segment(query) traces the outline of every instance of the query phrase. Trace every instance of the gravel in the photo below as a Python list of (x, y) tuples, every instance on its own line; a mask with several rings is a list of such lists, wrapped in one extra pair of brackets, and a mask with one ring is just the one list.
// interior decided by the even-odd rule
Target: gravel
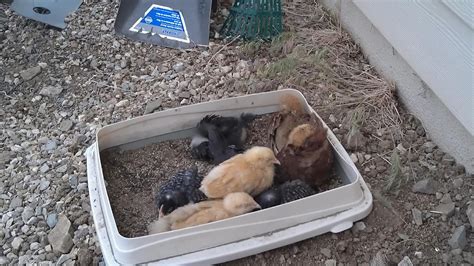
[[(239, 41), (227, 46), (220, 40), (212, 40), (209, 49), (200, 48), (191, 50), (168, 49), (126, 39), (113, 33), (113, 21), (106, 21), (115, 17), (120, 1), (86, 1), (75, 13), (68, 17), (68, 27), (61, 31), (17, 15), (0, 3), (0, 130), (0, 264), (37, 263), (41, 265), (70, 264), (97, 265), (103, 261), (90, 211), (84, 150), (95, 141), (95, 134), (98, 128), (147, 113), (195, 103), (288, 87), (299, 89), (349, 151), (375, 198), (372, 214), (363, 220), (366, 230), (349, 230), (336, 234), (326, 234), (257, 255), (226, 263), (230, 265), (325, 264), (367, 264), (381, 253), (391, 265), (399, 263), (405, 256), (409, 256), (414, 265), (447, 263), (457, 265), (473, 263), (474, 178), (448, 154), (444, 153), (427, 135), (420, 122), (399, 105), (401, 123), (395, 127), (374, 126), (374, 122), (385, 119), (380, 114), (370, 113), (366, 120), (354, 127), (346, 118), (355, 107), (338, 103), (341, 92), (350, 87), (351, 77), (372, 76), (381, 79), (348, 35), (328, 20), (330, 16), (312, 1), (285, 2), (285, 9), (300, 13), (304, 16), (285, 16), (286, 29), (295, 32), (294, 38), (284, 44), (263, 44), (257, 51), (248, 51), (248, 46)], [(323, 48), (328, 50), (327, 57), (321, 65), (296, 66), (289, 75), (264, 76), (261, 69), (282, 59), (296, 46), (305, 48), (309, 55)], [(390, 157), (394, 149), (400, 154), (400, 186), (392, 191), (384, 191), (391, 169)], [(347, 63), (354, 72), (344, 78), (343, 85), (337, 79), (342, 72), (341, 63)], [(330, 258), (321, 252), (322, 248), (331, 251)], [(446, 215), (435, 214), (442, 204), (441, 212)], [(370, 84), (371, 88), (378, 85), (378, 81)], [(422, 257), (414, 256), (415, 252), (421, 252)], [(404, 207), (411, 202), (411, 208)]]

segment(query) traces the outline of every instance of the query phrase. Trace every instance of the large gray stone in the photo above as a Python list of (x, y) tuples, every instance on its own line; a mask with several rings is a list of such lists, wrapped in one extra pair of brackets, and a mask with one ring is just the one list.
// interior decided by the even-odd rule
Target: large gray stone
[(71, 224), (68, 218), (64, 215), (59, 215), (58, 221), (56, 225), (50, 232), (48, 235), (48, 242), (53, 246), (53, 251), (63, 253), (63, 254), (68, 253), (71, 249), (73, 245), (72, 237), (73, 231)]
[(470, 203), (466, 211), (466, 214), (471, 225), (471, 228), (474, 228), (474, 203)]
[(25, 207), (23, 211), (21, 217), (22, 215), (22, 219), (24, 223), (27, 223), (29, 219), (33, 216), (35, 212), (34, 213), (34, 209), (28, 206), (26, 207)]
[(20, 76), (26, 81), (28, 81), (32, 79), (36, 76), (41, 72), (41, 68), (40, 66), (36, 66), (27, 69), (20, 72)]
[(405, 256), (398, 264), (398, 266), (413, 266), (413, 264), (408, 256)]
[(22, 242), (23, 244), (23, 239), (20, 237), (15, 237), (12, 242), (11, 245), (13, 250), (18, 250), (21, 246)]
[(63, 88), (62, 87), (58, 87), (48, 86), (41, 89), (42, 90), (38, 93), (43, 96), (47, 96), (50, 97), (59, 95), (63, 90)]
[(466, 232), (466, 228), (463, 224), (463, 226), (457, 227), (448, 242), (452, 249), (464, 249), (464, 248), (467, 244)]
[(447, 217), (449, 217), (453, 215), (455, 210), (455, 204), (452, 202), (448, 202), (450, 203), (442, 203), (437, 206), (435, 210), (436, 212), (441, 214)]
[(412, 191), (417, 193), (432, 194), (434, 195), (437, 191), (439, 186), (438, 182), (435, 181), (429, 178), (420, 181), (414, 184), (412, 188)]

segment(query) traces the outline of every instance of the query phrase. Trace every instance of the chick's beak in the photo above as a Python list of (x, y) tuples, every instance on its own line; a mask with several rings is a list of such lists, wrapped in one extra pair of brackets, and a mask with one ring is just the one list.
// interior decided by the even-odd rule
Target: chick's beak
[(273, 162), (273, 164), (281, 165), (279, 164), (281, 164), (279, 160), (275, 158), (272, 162)]

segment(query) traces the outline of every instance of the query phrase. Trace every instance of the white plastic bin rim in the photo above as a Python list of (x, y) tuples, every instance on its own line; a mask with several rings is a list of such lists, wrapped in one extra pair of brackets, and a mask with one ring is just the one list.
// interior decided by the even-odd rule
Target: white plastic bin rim
[[(122, 263), (142, 263), (180, 255), (239, 241), (267, 233), (273, 232), (333, 215), (365, 205), (368, 201), (366, 192), (370, 194), (369, 212), (371, 205), (371, 197), (370, 192), (363, 190), (365, 184), (355, 166), (342, 146), (332, 132), (328, 130), (328, 137), (336, 153), (336, 165), (339, 174), (345, 181), (346, 185), (296, 201), (275, 207), (212, 223), (159, 234), (132, 238), (123, 237), (118, 231), (107, 194), (100, 159), (99, 152), (103, 149), (140, 141), (142, 145), (155, 142), (160, 136), (175, 132), (193, 128), (204, 115), (214, 113), (225, 115), (236, 115), (242, 112), (251, 112), (257, 114), (262, 114), (274, 112), (280, 109), (279, 99), (284, 94), (292, 94), (298, 97), (305, 105), (308, 111), (315, 112), (307, 103), (301, 93), (295, 90), (282, 90), (279, 91), (250, 95), (172, 109), (132, 119), (104, 127), (97, 132), (97, 142), (90, 148), (91, 152), (88, 157), (88, 174), (89, 182), (97, 185), (91, 193), (97, 194), (93, 204), (100, 208), (100, 215), (103, 219), (94, 218), (99, 229), (106, 229), (107, 238), (116, 260)], [(358, 218), (357, 214), (352, 216)]]

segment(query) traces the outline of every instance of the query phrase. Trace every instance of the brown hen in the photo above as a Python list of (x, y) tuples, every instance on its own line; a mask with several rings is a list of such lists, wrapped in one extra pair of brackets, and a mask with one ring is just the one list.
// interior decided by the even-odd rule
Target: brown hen
[(304, 103), (298, 97), (291, 95), (286, 95), (281, 98), (282, 109), (274, 118), (272, 130), (270, 134), (273, 148), (281, 164), (275, 177), (275, 182), (284, 182), (288, 180), (300, 179), (314, 187), (319, 186), (327, 180), (334, 160), (332, 148), (327, 138), (327, 130), (319, 118), (315, 115), (306, 110)]

